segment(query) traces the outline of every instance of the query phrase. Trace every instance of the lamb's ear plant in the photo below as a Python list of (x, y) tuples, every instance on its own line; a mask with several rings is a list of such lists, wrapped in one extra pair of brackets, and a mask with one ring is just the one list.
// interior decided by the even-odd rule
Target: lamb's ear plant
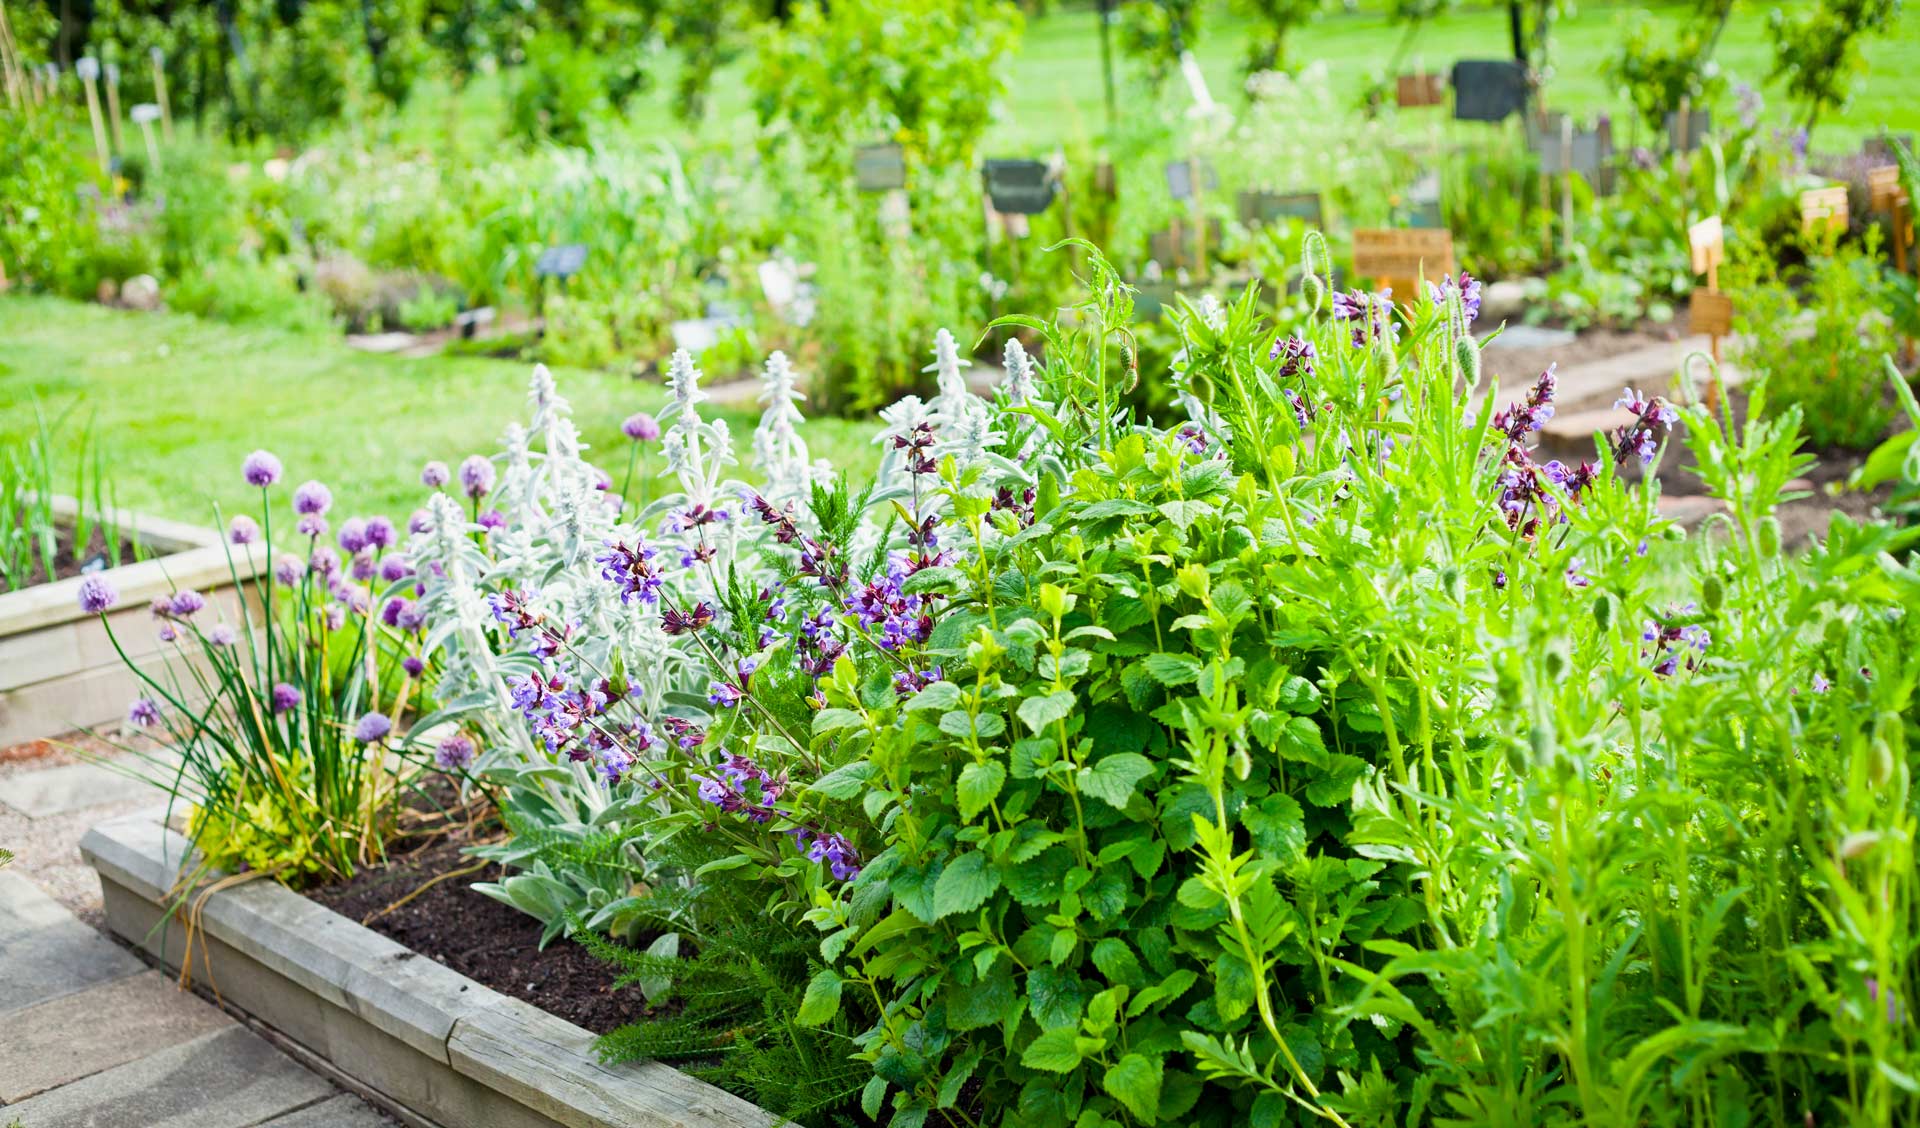
[(81, 609), (99, 615), (116, 650), (138, 676), (143, 691), (128, 707), (128, 724), (161, 740), (120, 743), (134, 757), (131, 772), (156, 784), (188, 812), (189, 835), (208, 868), (259, 873), (292, 885), (345, 877), (382, 857), (397, 816), (397, 805), (417, 765), (400, 755), (397, 731), (425, 665), (419, 653), (424, 618), (412, 599), (419, 579), (395, 548), (399, 535), (387, 518), (347, 518), (330, 544), (328, 488), (312, 480), (295, 489), (286, 519), (303, 553), (281, 552), (268, 567), (255, 567), (271, 552), (280, 462), (259, 450), (246, 458), (242, 475), (261, 495), (260, 517), (236, 516), (226, 530), (231, 592), (212, 599), (194, 590), (177, 590), (152, 602), (153, 627), (164, 646), (159, 662), (140, 663), (128, 658), (115, 627), (103, 614), (119, 599), (110, 582), (97, 574), (82, 581)]

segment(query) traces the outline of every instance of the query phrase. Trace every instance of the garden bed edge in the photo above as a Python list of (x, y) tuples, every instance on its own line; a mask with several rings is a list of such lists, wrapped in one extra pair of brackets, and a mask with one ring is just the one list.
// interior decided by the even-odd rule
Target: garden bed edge
[[(528, 1004), (496, 992), (267, 879), (248, 880), (194, 896), (180, 913), (171, 912), (172, 891), (190, 853), (187, 840), (165, 827), (163, 807), (105, 822), (88, 831), (80, 851), (100, 876), (108, 928), (174, 970), (190, 958), (193, 977), (221, 997), (411, 1112), (444, 1128), (511, 1128), (562, 1125), (572, 1128), (767, 1128), (779, 1121), (772, 1113), (657, 1062), (609, 1067), (592, 1052), (593, 1034)], [(190, 944), (182, 913), (197, 922)]]

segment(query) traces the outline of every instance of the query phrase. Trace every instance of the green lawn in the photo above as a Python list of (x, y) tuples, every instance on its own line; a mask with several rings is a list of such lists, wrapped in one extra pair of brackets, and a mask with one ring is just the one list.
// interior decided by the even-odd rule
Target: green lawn
[[(1074, 4), (1028, 22), (1008, 71), (1009, 89), (1001, 123), (987, 144), (996, 153), (1041, 152), (1074, 137), (1097, 137), (1106, 127), (1096, 15), (1090, 4)], [(1550, 106), (1583, 114), (1611, 111), (1627, 144), (1630, 106), (1604, 79), (1604, 67), (1634, 15), (1645, 10), (1667, 25), (1678, 24), (1690, 7), (1674, 4), (1603, 3), (1592, 0), (1555, 24), (1554, 71), (1547, 94)], [(1849, 149), (1884, 126), (1901, 132), (1920, 129), (1920, 36), (1920, 4), (1907, 4), (1893, 34), (1866, 42), (1867, 67), (1849, 107), (1821, 122), (1815, 147), (1825, 150)], [(1294, 63), (1324, 63), (1334, 89), (1355, 102), (1371, 76), (1385, 72), (1402, 34), (1371, 1), (1356, 11), (1332, 11), (1288, 40)], [(1443, 72), (1460, 58), (1504, 58), (1510, 55), (1505, 5), (1473, 4), (1423, 29), (1407, 55), (1407, 65)], [(1773, 52), (1766, 30), (1767, 4), (1742, 4), (1724, 35), (1714, 58), (1728, 78), (1760, 86), (1769, 97), (1768, 120), (1787, 120), (1779, 92), (1766, 83)], [(1205, 16), (1194, 50), (1216, 99), (1231, 106), (1239, 102), (1248, 24), (1214, 3)], [(752, 132), (748, 55), (719, 73), (699, 140), (740, 140)], [(689, 141), (688, 131), (669, 114), (666, 100), (675, 80), (669, 60), (659, 70), (651, 93), (635, 100), (627, 123), (636, 140)], [(475, 82), (459, 109), (462, 132), (471, 138), (497, 134), (502, 120), (502, 84), (497, 77)], [(443, 97), (417, 97), (406, 113), (405, 135), (423, 142), (453, 118)], [(1135, 69), (1115, 37), (1121, 109), (1151, 95), (1131, 84)], [(1177, 77), (1159, 96), (1185, 105), (1188, 95)], [(1443, 109), (1408, 114), (1424, 131), (1428, 114), (1445, 114)]]
[[(257, 501), (238, 476), (241, 460), (261, 446), (278, 453), (292, 482), (318, 477), (333, 488), (339, 512), (383, 513), (403, 519), (424, 497), (417, 476), (424, 461), (437, 458), (453, 464), (470, 453), (494, 453), (506, 424), (523, 416), (529, 364), (473, 358), (401, 359), (358, 352), (337, 339), (222, 324), (184, 315), (148, 315), (42, 297), (0, 298), (0, 446), (18, 450), (34, 430), (33, 401), (50, 414), (78, 406), (71, 419), (93, 419), (123, 506), (183, 520), (211, 522), (214, 505), (231, 514)], [(632, 411), (657, 411), (665, 401), (662, 387), (607, 373), (564, 370), (555, 373), (588, 442), (616, 478), (624, 471), (628, 447), (618, 425)], [(871, 422), (820, 418), (803, 431), (815, 453), (854, 475), (869, 474), (878, 462)], [(753, 413), (724, 411), (742, 459), (749, 459)], [(62, 449), (58, 480), (71, 483), (78, 425), (55, 436)]]

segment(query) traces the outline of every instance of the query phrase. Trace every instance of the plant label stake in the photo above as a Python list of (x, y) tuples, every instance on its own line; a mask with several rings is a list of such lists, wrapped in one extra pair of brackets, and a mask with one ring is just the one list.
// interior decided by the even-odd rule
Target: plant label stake
[[(1691, 332), (1709, 335), (1711, 356), (1716, 366), (1721, 362), (1721, 338), (1731, 332), (1732, 302), (1719, 292), (1717, 270), (1724, 257), (1724, 228), (1720, 217), (1714, 216), (1691, 226), (1688, 232), (1693, 273), (1706, 275), (1706, 288), (1696, 288), (1690, 297), (1689, 318)], [(1718, 405), (1718, 376), (1709, 391), (1709, 408)]]
[(1526, 66), (1512, 60), (1462, 60), (1455, 63), (1451, 75), (1451, 85), (1454, 91), (1454, 119), (1461, 120), (1499, 122), (1524, 109), (1527, 101), (1528, 79)]
[[(1187, 203), (1189, 216), (1195, 229), (1196, 250), (1193, 263), (1204, 278), (1208, 271), (1208, 224), (1202, 220), (1200, 195), (1203, 190), (1217, 187), (1218, 182), (1210, 163), (1198, 157), (1190, 157), (1186, 160), (1171, 162), (1164, 168), (1169, 194), (1175, 201)], [(1173, 238), (1184, 256), (1185, 233), (1182, 219), (1177, 214), (1172, 221)]]
[(1849, 222), (1848, 194), (1845, 186), (1805, 190), (1799, 196), (1803, 234), (1812, 235), (1831, 232), (1842, 233), (1846, 230)]
[(139, 103), (130, 108), (130, 119), (141, 128), (151, 171), (157, 175), (162, 171), (161, 157), (154, 133), (152, 123), (161, 117), (159, 107), (153, 103)]
[(1908, 272), (1907, 251), (1912, 241), (1911, 201), (1900, 183), (1898, 166), (1889, 165), (1868, 170), (1869, 203), (1871, 210), (1888, 212), (1890, 219), (1890, 237), (1897, 270), (1904, 275)]
[(1680, 110), (1667, 113), (1664, 120), (1670, 146), (1673, 151), (1685, 153), (1697, 149), (1702, 139), (1711, 129), (1711, 111), (1691, 109), (1690, 99), (1683, 97)]
[(900, 145), (893, 142), (863, 146), (855, 150), (854, 157), (857, 189), (864, 193), (882, 192), (905, 188), (904, 154)]
[[(563, 294), (567, 292), (569, 279), (583, 267), (587, 252), (585, 244), (570, 244), (546, 248), (535, 262), (535, 274), (538, 279), (557, 278)], [(544, 332), (544, 311), (542, 333)]]
[(113, 152), (118, 155), (124, 155), (125, 150), (123, 137), (119, 91), (120, 74), (116, 64), (108, 63), (104, 66), (105, 83), (109, 122), (111, 129)]
[(1441, 74), (1416, 72), (1397, 76), (1396, 84), (1396, 102), (1400, 108), (1414, 108), (1442, 105), (1445, 99), (1445, 80)]
[(103, 179), (111, 176), (111, 164), (97, 87), (100, 70), (99, 62), (91, 57), (83, 57), (76, 62), (76, 70), (83, 84), (91, 121), (98, 161)]
[(1401, 304), (1411, 305), (1418, 299), (1418, 283), (1423, 277), (1434, 278), (1452, 275), (1456, 269), (1452, 236), (1446, 228), (1388, 228), (1384, 229), (1355, 229), (1352, 234), (1352, 257), (1355, 274), (1368, 277), (1402, 295)]
[(169, 145), (174, 141), (173, 123), (170, 110), (164, 66), (164, 51), (157, 46), (150, 49), (150, 59), (152, 64), (156, 101), (160, 110), (163, 134)]

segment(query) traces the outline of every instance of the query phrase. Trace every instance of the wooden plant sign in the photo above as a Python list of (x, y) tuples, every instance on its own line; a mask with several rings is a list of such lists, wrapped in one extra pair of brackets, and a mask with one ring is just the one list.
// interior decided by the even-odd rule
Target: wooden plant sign
[(864, 146), (856, 149), (854, 156), (857, 188), (862, 192), (873, 193), (903, 188), (905, 184), (904, 152), (899, 144), (884, 143)]
[[(1706, 276), (1706, 285), (1693, 291), (1689, 306), (1689, 320), (1693, 332), (1709, 336), (1711, 355), (1716, 365), (1721, 361), (1721, 339), (1731, 330), (1732, 304), (1718, 289), (1718, 267), (1724, 260), (1724, 226), (1719, 216), (1713, 216), (1691, 226), (1688, 231), (1692, 271)], [(1709, 394), (1709, 404), (1717, 404), (1717, 385)]]
[(1827, 232), (1844, 232), (1849, 224), (1848, 195), (1846, 187), (1837, 186), (1827, 188), (1806, 190), (1799, 197), (1803, 233), (1810, 235)]
[(1384, 229), (1356, 229), (1352, 234), (1352, 254), (1355, 273), (1375, 280), (1393, 289), (1403, 303), (1411, 303), (1418, 298), (1418, 283), (1421, 278), (1434, 279), (1453, 274), (1456, 269), (1452, 236), (1445, 228), (1388, 228)]
[(1322, 196), (1317, 192), (1280, 193), (1261, 190), (1241, 191), (1238, 198), (1239, 212), (1242, 222), (1250, 226), (1256, 226), (1275, 223), (1286, 219), (1299, 218), (1310, 227), (1319, 228), (1323, 226)]
[(1671, 148), (1677, 152), (1690, 152), (1699, 148), (1702, 140), (1711, 128), (1711, 115), (1709, 111), (1688, 109), (1680, 111), (1671, 111), (1665, 117), (1665, 126)]
[(1688, 231), (1692, 270), (1696, 274), (1707, 274), (1717, 287), (1717, 267), (1724, 259), (1724, 226), (1719, 216), (1713, 216), (1691, 226)]
[(1414, 73), (1399, 75), (1396, 82), (1396, 102), (1402, 108), (1423, 107), (1441, 105), (1445, 99), (1445, 80), (1442, 75), (1429, 73)]
[(1171, 162), (1165, 166), (1165, 174), (1170, 196), (1177, 201), (1194, 200), (1198, 190), (1212, 190), (1218, 187), (1218, 178), (1209, 162), (1198, 158)]
[(1908, 270), (1908, 250), (1913, 241), (1911, 200), (1900, 181), (1898, 166), (1889, 165), (1870, 169), (1867, 178), (1870, 209), (1877, 212), (1886, 212), (1889, 216), (1890, 238), (1896, 269), (1904, 275)]
[(1732, 327), (1733, 304), (1730, 298), (1722, 293), (1697, 287), (1692, 291), (1689, 304), (1689, 326), (1692, 333), (1705, 335), (1716, 339), (1729, 335)]
[(543, 278), (552, 277), (564, 282), (583, 268), (587, 255), (587, 247), (581, 243), (551, 247), (543, 251), (536, 261), (535, 268), (536, 276)]

